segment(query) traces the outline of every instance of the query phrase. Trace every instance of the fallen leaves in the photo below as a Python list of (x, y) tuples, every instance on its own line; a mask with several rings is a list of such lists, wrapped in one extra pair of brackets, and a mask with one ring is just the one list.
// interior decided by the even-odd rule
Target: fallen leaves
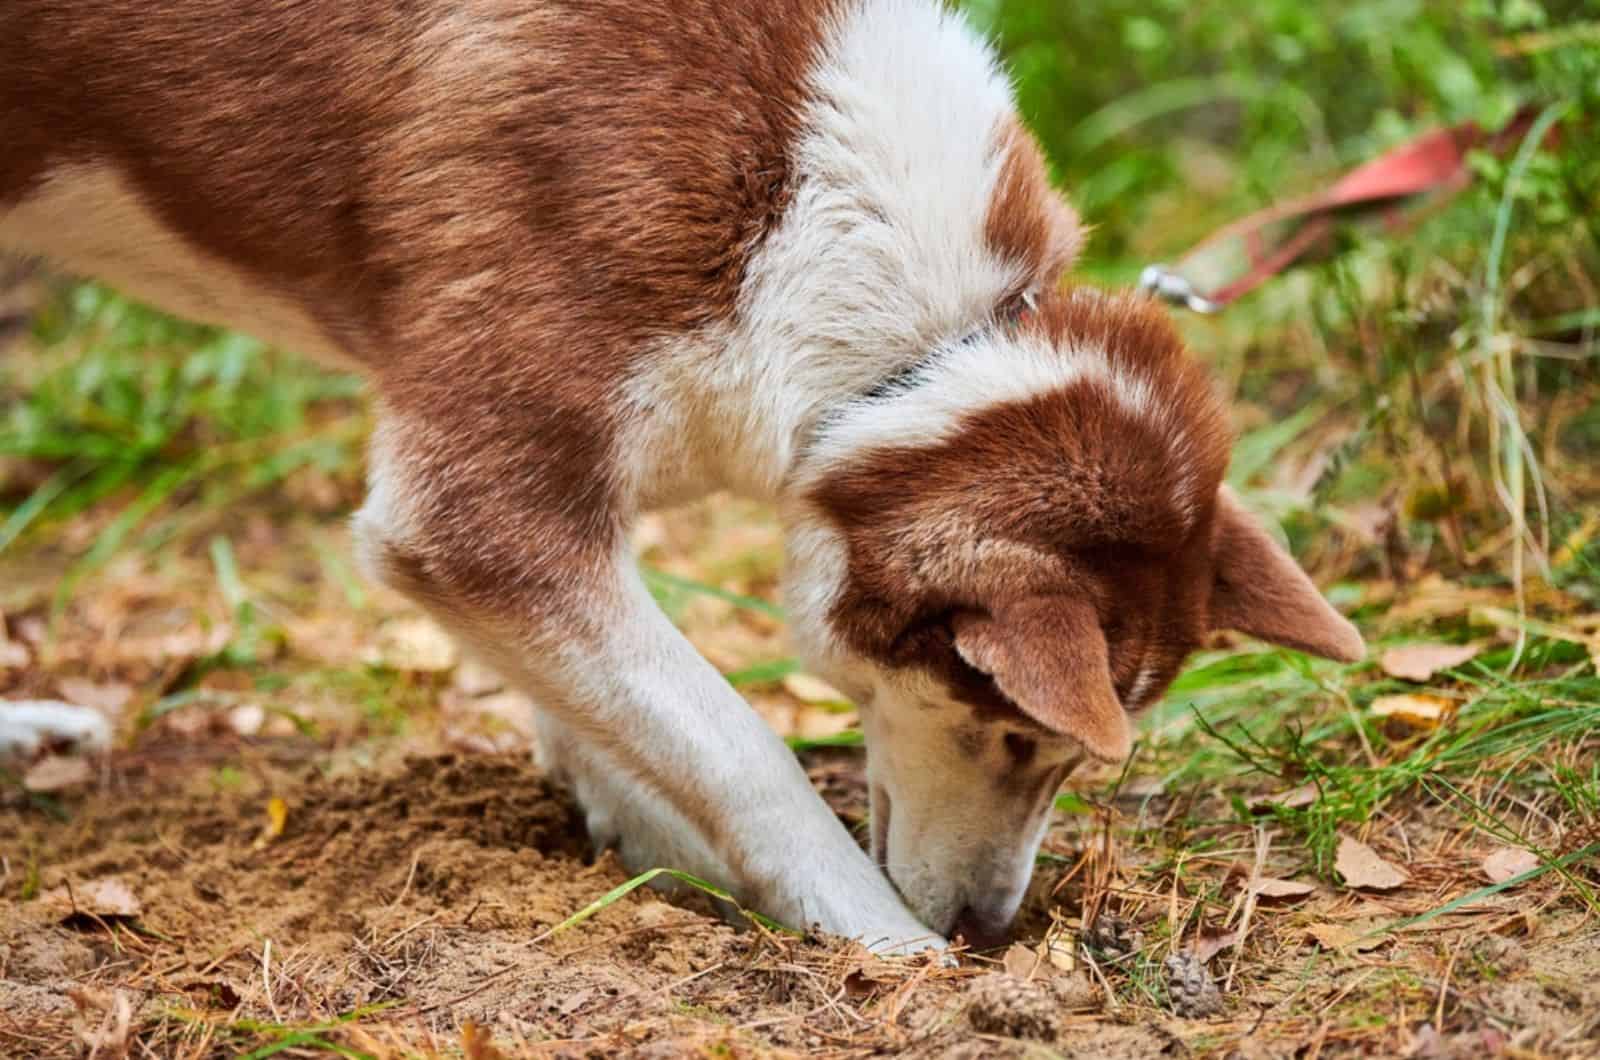
[(1374, 699), (1369, 709), (1374, 717), (1385, 719), (1388, 724), (1404, 729), (1419, 732), (1428, 732), (1437, 728), (1454, 714), (1456, 703), (1452, 700), (1437, 696), (1405, 693), (1380, 696)]
[(1288, 809), (1301, 808), (1315, 803), (1320, 796), (1320, 791), (1314, 782), (1306, 782), (1287, 791), (1257, 798), (1251, 804), (1252, 810), (1263, 811), (1275, 806)]
[(1237, 930), (1218, 934), (1201, 934), (1188, 949), (1195, 959), (1203, 964), (1209, 963), (1217, 954), (1236, 946), (1243, 940), (1243, 931)]
[(42, 908), (52, 916), (62, 920), (81, 915), (94, 916), (102, 918), (131, 918), (139, 916), (142, 911), (142, 903), (126, 883), (114, 876), (70, 886), (66, 885), (48, 890), (38, 898)]
[(1308, 882), (1262, 877), (1251, 882), (1248, 890), (1259, 898), (1268, 899), (1278, 899), (1304, 897), (1315, 893), (1317, 886)]
[(1525, 849), (1508, 847), (1495, 850), (1484, 857), (1480, 863), (1480, 867), (1485, 877), (1493, 884), (1499, 884), (1538, 868), (1541, 863), (1539, 857), (1531, 851)]
[(784, 676), (781, 681), (782, 687), (791, 695), (802, 702), (810, 704), (847, 704), (849, 699), (832, 686), (818, 678), (803, 672), (794, 672)]
[(1355, 839), (1346, 836), (1341, 838), (1335, 860), (1335, 868), (1350, 888), (1387, 891), (1399, 887), (1409, 879), (1407, 873), (1379, 856), (1372, 848)]
[(1004, 973), (1018, 979), (1027, 980), (1036, 973), (1044, 962), (1043, 956), (1031, 948), (1021, 943), (1012, 943), (1001, 960), (1001, 968)]
[(895, 971), (884, 959), (856, 944), (851, 965), (844, 977), (845, 990), (853, 997), (862, 998), (872, 996), (896, 981)]
[(63, 699), (76, 705), (92, 707), (111, 719), (119, 716), (133, 698), (134, 690), (130, 685), (121, 682), (99, 683), (80, 678), (68, 677), (57, 681), (57, 687)]
[(431, 619), (419, 614), (393, 619), (383, 625), (369, 660), (399, 671), (425, 673), (441, 673), (453, 669), (459, 661), (459, 652), (454, 640)]
[(1009, 947), (1001, 960), (1001, 970), (1012, 977), (1025, 980), (1074, 973), (1078, 967), (1074, 937), (1058, 923), (1048, 931), (1043, 939), (1031, 946), (1016, 941)]
[(80, 756), (48, 755), (31, 766), (22, 777), (23, 787), (28, 791), (41, 794), (61, 791), (88, 783), (93, 778), (93, 771), (88, 761)]
[(1350, 924), (1316, 923), (1306, 927), (1306, 933), (1325, 949), (1346, 952), (1363, 952), (1377, 947), (1385, 941), (1386, 934), (1368, 922), (1357, 922)]
[(1381, 669), (1390, 676), (1419, 683), (1427, 681), (1439, 672), (1461, 666), (1478, 655), (1481, 649), (1473, 644), (1456, 645), (1429, 643), (1418, 643), (1389, 648), (1378, 658)]

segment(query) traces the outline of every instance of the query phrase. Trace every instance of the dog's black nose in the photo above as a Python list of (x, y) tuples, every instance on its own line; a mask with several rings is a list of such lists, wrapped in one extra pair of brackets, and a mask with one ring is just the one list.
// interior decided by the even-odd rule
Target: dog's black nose
[(989, 950), (1005, 944), (1009, 936), (1009, 921), (987, 916), (969, 904), (963, 907), (957, 916), (949, 934), (952, 939), (958, 936), (974, 951)]

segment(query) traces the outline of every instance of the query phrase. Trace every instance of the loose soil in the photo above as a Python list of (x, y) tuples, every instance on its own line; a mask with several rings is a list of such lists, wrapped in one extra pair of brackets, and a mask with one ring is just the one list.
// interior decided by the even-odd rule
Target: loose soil
[[(327, 573), (347, 548), (341, 505), (317, 519), (266, 504), (228, 510), (228, 534), (251, 599), (253, 619), (219, 591), (205, 510), (176, 547), (122, 557), (52, 614), (59, 576), (93, 539), (103, 515), (64, 528), (0, 567), (0, 699), (62, 698), (102, 710), (118, 731), (115, 751), (72, 783), (0, 775), (0, 1058), (312, 1056), (424, 1057), (579, 1056), (1247, 1057), (1600, 1057), (1600, 927), (1586, 913), (1599, 878), (1590, 864), (1552, 873), (1401, 930), (1390, 930), (1483, 888), (1482, 859), (1498, 845), (1434, 801), (1395, 797), (1371, 821), (1340, 824), (1407, 877), (1395, 890), (1359, 890), (1317, 863), (1303, 833), (1238, 811), (1292, 784), (1238, 770), (1215, 784), (1171, 783), (1171, 761), (1140, 753), (1129, 772), (1082, 777), (1051, 830), (1010, 951), (963, 955), (958, 968), (925, 958), (879, 960), (840, 940), (793, 938), (722, 918), (703, 894), (636, 890), (561, 932), (551, 930), (628, 880), (618, 863), (590, 849), (575, 808), (532, 767), (527, 704), (400, 599)], [(722, 498), (643, 524), (637, 545), (654, 569), (770, 600), (780, 551), (771, 513)], [(780, 623), (764, 610), (664, 586), (662, 605), (724, 673), (753, 672), (787, 655)], [(828, 690), (775, 676), (740, 683), (750, 706), (787, 737), (828, 741), (854, 722)], [(862, 835), (865, 807), (859, 750), (826, 748), (803, 755), (812, 780), (846, 825)], [(1574, 825), (1549, 828), (1547, 803), (1510, 822), (1559, 853), (1600, 841)], [(1247, 885), (1256, 875), (1281, 885), (1249, 908)], [(307, 496), (360, 493), (312, 480)]]
[[(102, 1055), (237, 1055), (288, 1039), (288, 1028), (328, 1027), (285, 1054), (329, 1041), (369, 1055), (745, 1056), (787, 1054), (949, 1056), (1271, 1056), (1364, 1054), (1360, 1039), (1330, 1034), (1324, 999), (1406, 966), (1402, 952), (1294, 963), (1293, 974), (1257, 976), (1212, 1020), (1182, 1020), (1153, 1006), (1110, 1005), (1089, 969), (1007, 957), (948, 968), (928, 959), (878, 960), (839, 940), (801, 940), (724, 923), (694, 891), (669, 902), (645, 888), (552, 937), (549, 929), (628, 879), (610, 855), (593, 858), (574, 807), (519, 754), (419, 756), (362, 769), (287, 740), (256, 746), (234, 790), (218, 791), (214, 774), (153, 748), (111, 761), (93, 793), (58, 804), (12, 800), (0, 813), (7, 904), (0, 908), (0, 1056)], [(1516, 1055), (1596, 1055), (1600, 947), (1594, 928), (1565, 923), (1540, 947), (1493, 933), (1458, 951), (1451, 983), (1413, 983), (1422, 998), (1443, 993), (1455, 1016), (1452, 1034), (1439, 1036), (1429, 1023), (1410, 1035), (1421, 1056), (1488, 1056), (1526, 1040), (1540, 1049)], [(813, 777), (850, 824), (861, 818), (859, 775), (849, 754), (825, 753), (811, 762)], [(1064, 868), (1045, 867), (1022, 919), (1023, 939), (1044, 935)], [(94, 882), (124, 883), (141, 908), (133, 917), (95, 909)], [(287, 793), (281, 833), (274, 835), (268, 791)]]
[[(592, 859), (577, 813), (520, 755), (415, 757), (387, 769), (328, 776), (260, 762), (273, 787), (294, 791), (281, 834), (272, 837), (263, 794), (208, 791), (131, 771), (56, 819), (34, 807), (9, 807), (0, 820), (11, 876), (37, 874), (37, 898), (8, 904), (0, 938), (0, 1040), (16, 1055), (78, 1055), (125, 995), (137, 1020), (154, 1021), (156, 1052), (212, 1041), (204, 1053), (230, 1054), (230, 1024), (322, 1024), (352, 1012), (372, 1012), (393, 1046), (448, 1048), (468, 1022), (485, 1027), (506, 1050), (592, 1056), (888, 1050), (931, 1056), (983, 1042), (982, 1055), (1023, 1055), (1030, 1040), (1104, 1056), (1156, 1055), (1174, 1039), (1160, 1027), (1095, 1029), (1098, 997), (1085, 981), (1052, 977), (1029, 981), (945, 968), (930, 960), (877, 961), (843, 942), (794, 939), (728, 925), (693, 891), (674, 905), (643, 889), (561, 934), (539, 941), (549, 929), (628, 878), (610, 855)], [(137, 917), (101, 916), (49, 891), (104, 880), (121, 881), (143, 906)], [(856, 795), (825, 762), (818, 771), (846, 801)]]

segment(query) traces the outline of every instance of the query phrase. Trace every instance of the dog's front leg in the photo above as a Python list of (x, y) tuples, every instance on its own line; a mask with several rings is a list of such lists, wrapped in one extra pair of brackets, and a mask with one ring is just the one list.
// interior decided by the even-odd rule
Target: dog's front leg
[(531, 511), (519, 519), (500, 503), (509, 497), (492, 483), (458, 493), (461, 474), (475, 471), (471, 461), (453, 466), (450, 503), (433, 504), (434, 489), (416, 480), (428, 462), (384, 452), (380, 437), (373, 491), (356, 525), (368, 567), (420, 603), (531, 694), (557, 723), (566, 751), (560, 763), (589, 804), (590, 823), (601, 841), (615, 840), (631, 869), (640, 870), (664, 864), (724, 885), (739, 902), (788, 924), (853, 937), (881, 950), (915, 949), (943, 943), (915, 918), (815, 792), (789, 749), (659, 610), (643, 584), (619, 530), (597, 550), (592, 540), (556, 540), (564, 525)]

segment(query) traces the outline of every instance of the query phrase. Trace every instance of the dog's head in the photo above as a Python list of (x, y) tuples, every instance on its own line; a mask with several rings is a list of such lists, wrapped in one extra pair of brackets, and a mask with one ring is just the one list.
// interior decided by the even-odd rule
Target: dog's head
[(787, 598), (795, 634), (811, 665), (859, 702), (868, 746), (873, 852), (915, 911), (934, 929), (986, 943), (1004, 933), (1021, 900), (1054, 794), (1065, 775), (1084, 755), (1113, 763), (1128, 756), (1134, 736), (1129, 714), (1155, 701), (1210, 630), (1229, 628), (1323, 656), (1353, 660), (1363, 651), (1360, 637), (1221, 484), (1230, 440), (1220, 403), (1161, 311), (1143, 299), (1083, 289), (1047, 296), (1014, 324), (997, 322), (933, 353), (911, 376), (854, 403), (820, 430), (789, 511)]

